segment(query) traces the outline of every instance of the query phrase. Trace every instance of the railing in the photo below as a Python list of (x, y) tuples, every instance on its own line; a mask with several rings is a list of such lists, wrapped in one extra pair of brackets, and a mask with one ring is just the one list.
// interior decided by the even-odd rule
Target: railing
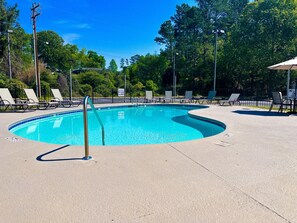
[(98, 114), (98, 113), (93, 104), (92, 101), (89, 96), (86, 96), (84, 99), (83, 104), (84, 122), (84, 133), (85, 151), (85, 157), (82, 159), (88, 160), (93, 158), (89, 155), (89, 145), (88, 128), (88, 123), (87, 108), (88, 103), (91, 107), (102, 129), (102, 145), (105, 145), (105, 140), (104, 135), (105, 135), (104, 131), (104, 127), (102, 122)]

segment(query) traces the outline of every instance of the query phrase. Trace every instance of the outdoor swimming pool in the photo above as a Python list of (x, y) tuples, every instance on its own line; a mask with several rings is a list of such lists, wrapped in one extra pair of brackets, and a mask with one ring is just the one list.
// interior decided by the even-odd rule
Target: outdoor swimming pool
[[(148, 144), (157, 144), (164, 143), (185, 141), (204, 138), (218, 134), (225, 130), (224, 124), (213, 120), (205, 121), (189, 116), (187, 111), (191, 110), (204, 108), (202, 106), (172, 105), (146, 105), (148, 106), (112, 107), (102, 108), (97, 110), (104, 126), (105, 136), (105, 145), (125, 145)], [(24, 138), (36, 141), (54, 144), (84, 145), (83, 111), (61, 114), (56, 114), (24, 121), (13, 125), (8, 129), (16, 135)], [(90, 145), (102, 145), (102, 130), (93, 110), (88, 110), (89, 128), (89, 141)]]

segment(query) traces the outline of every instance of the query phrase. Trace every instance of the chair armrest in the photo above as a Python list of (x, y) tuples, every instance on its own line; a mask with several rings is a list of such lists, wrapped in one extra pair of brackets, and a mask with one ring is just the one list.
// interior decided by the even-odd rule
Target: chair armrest
[(24, 104), (30, 102), (29, 100), (31, 99), (27, 100), (28, 99), (16, 99), (15, 103), (16, 102), (18, 104)]
[[(1, 98), (0, 105), (10, 105), (10, 102), (8, 100), (2, 99)], [(8, 103), (5, 103), (6, 102)]]
[(36, 101), (30, 98), (28, 98), (27, 102), (30, 103), (38, 103)]
[(285, 103), (290, 103), (291, 104), (292, 103), (292, 99), (285, 98), (287, 99), (283, 99), (282, 102)]
[(60, 102), (58, 103), (62, 102), (57, 98), (55, 98), (53, 99), (49, 100), (52, 102)]

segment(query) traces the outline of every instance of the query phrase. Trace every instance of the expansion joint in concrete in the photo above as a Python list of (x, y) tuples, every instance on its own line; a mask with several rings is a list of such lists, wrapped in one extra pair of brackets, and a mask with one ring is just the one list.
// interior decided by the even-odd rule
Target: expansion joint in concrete
[(279, 217), (285, 221), (289, 223), (293, 223), (290, 220), (286, 219), (286, 218), (258, 200), (245, 192), (239, 188), (229, 182), (225, 179), (220, 176), (202, 164), (197, 161), (193, 159), (189, 156), (181, 151), (177, 148), (171, 144), (168, 144), (168, 147), (169, 146), (181, 155), (185, 157), (194, 163), (194, 164), (199, 166), (208, 172), (216, 177), (221, 181), (230, 187), (231, 187), (238, 191), (242, 194), (255, 202), (262, 207), (266, 209), (272, 213)]

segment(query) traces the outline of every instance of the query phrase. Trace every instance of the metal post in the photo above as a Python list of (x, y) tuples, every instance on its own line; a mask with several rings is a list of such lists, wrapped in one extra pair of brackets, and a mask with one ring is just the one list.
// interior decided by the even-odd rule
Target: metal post
[(173, 96), (176, 96), (176, 79), (175, 64), (175, 56), (176, 56), (174, 51), (173, 56)]
[(7, 33), (8, 47), (8, 57), (9, 71), (9, 76), (11, 80), (12, 78), (12, 69), (11, 62), (10, 47), (10, 42), (9, 33), (11, 33), (14, 31), (12, 30), (8, 30)]
[(297, 99), (297, 77), (295, 80), (295, 92), (293, 104), (293, 113), (296, 113)]
[(215, 42), (214, 57), (214, 78), (213, 87), (213, 91), (216, 91), (216, 78), (217, 62), (217, 44), (218, 30), (215, 30)]
[(70, 89), (70, 100), (72, 100), (72, 70), (70, 67), (70, 75), (69, 73), (70, 77), (69, 75)]
[(113, 90), (114, 89), (111, 90), (112, 96), (112, 104), (114, 102), (113, 99), (113, 93), (114, 95)]
[(36, 89), (37, 97), (41, 98), (40, 80), (39, 70), (38, 61), (38, 51), (37, 42), (36, 25), (36, 17), (40, 15), (40, 13), (37, 13), (36, 10), (39, 6), (39, 4), (34, 3), (32, 6), (31, 11), (32, 9), (32, 18), (31, 16), (33, 23), (33, 33), (34, 51), (34, 61), (35, 67), (36, 85)]
[(287, 99), (289, 96), (290, 82), (290, 76), (291, 70), (288, 70), (287, 73), (287, 90), (286, 88), (287, 95)]
[(84, 114), (83, 119), (84, 117), (84, 134), (85, 150), (85, 157), (83, 157), (84, 160), (88, 160), (93, 158), (89, 155), (89, 147), (88, 130), (88, 122), (87, 109), (87, 105), (89, 97), (87, 95), (84, 99), (83, 108)]
[(33, 45), (34, 49), (34, 65), (35, 71), (36, 85), (36, 89), (37, 97), (40, 97), (39, 92), (39, 84), (38, 69), (38, 64), (37, 66), (38, 60), (38, 56), (36, 51), (37, 51), (36, 41), (36, 37), (33, 29), (33, 43), (34, 47)]
[(124, 77), (124, 102), (126, 102), (126, 72), (125, 70)]

